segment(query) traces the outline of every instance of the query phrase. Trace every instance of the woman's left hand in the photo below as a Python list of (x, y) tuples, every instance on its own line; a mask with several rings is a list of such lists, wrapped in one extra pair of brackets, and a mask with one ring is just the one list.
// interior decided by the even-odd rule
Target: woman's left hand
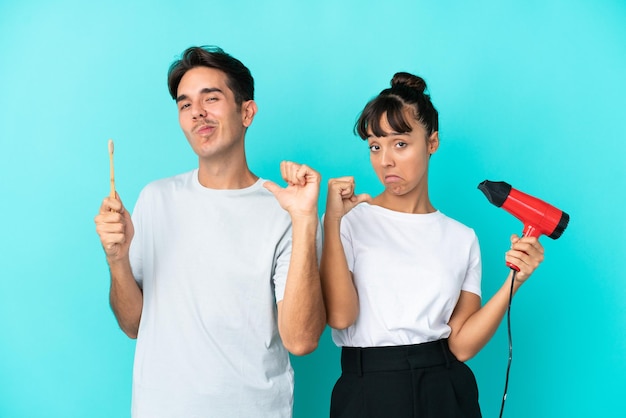
[(527, 280), (544, 259), (544, 249), (536, 237), (524, 237), (520, 238), (518, 235), (514, 234), (511, 237), (511, 249), (506, 252), (505, 259), (507, 263), (511, 263), (519, 268), (516, 278), (517, 281), (523, 282)]

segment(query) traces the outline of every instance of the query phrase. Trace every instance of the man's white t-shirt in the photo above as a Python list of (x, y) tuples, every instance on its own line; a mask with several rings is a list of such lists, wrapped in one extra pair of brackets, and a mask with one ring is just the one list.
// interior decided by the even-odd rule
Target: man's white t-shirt
[(261, 179), (248, 188), (237, 190), (212, 190), (199, 185), (197, 170), (151, 183), (141, 193), (133, 213), (135, 233), (130, 252), (133, 274), (143, 290), (144, 302), (136, 348), (133, 378), (132, 416), (136, 418), (253, 417), (291, 417), (293, 400), (293, 371), (278, 332), (276, 302), (282, 300), (291, 251), (291, 223), (289, 214), (281, 208), (273, 195), (263, 187)]

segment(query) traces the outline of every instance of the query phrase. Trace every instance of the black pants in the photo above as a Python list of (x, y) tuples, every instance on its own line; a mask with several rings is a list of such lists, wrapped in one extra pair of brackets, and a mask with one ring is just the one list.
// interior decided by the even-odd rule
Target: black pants
[(342, 374), (332, 392), (330, 418), (476, 418), (481, 416), (478, 400), (478, 390), (475, 378), (468, 366), (458, 361), (448, 348), (447, 339), (423, 344), (402, 346), (363, 348), (343, 347), (341, 356)]

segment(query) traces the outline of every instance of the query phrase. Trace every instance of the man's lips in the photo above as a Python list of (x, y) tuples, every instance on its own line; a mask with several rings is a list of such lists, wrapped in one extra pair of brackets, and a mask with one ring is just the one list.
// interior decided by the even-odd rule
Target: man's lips
[(208, 134), (214, 131), (216, 127), (213, 125), (200, 125), (202, 126), (198, 126), (195, 130), (196, 133), (201, 134)]

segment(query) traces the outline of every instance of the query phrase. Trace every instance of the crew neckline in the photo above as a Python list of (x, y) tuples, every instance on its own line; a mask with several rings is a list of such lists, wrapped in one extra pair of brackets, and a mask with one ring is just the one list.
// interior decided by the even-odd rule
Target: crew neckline
[(211, 194), (234, 195), (241, 195), (250, 193), (254, 192), (263, 187), (263, 184), (266, 180), (260, 177), (251, 185), (243, 188), (235, 189), (216, 189), (203, 186), (200, 182), (198, 176), (198, 167), (191, 172), (192, 181), (194, 188), (204, 193)]
[(432, 220), (436, 220), (442, 216), (442, 213), (438, 210), (428, 213), (413, 213), (401, 212), (386, 208), (381, 206), (363, 202), (361, 205), (381, 215), (386, 217), (404, 221), (409, 221), (413, 222), (418, 221), (428, 222)]

